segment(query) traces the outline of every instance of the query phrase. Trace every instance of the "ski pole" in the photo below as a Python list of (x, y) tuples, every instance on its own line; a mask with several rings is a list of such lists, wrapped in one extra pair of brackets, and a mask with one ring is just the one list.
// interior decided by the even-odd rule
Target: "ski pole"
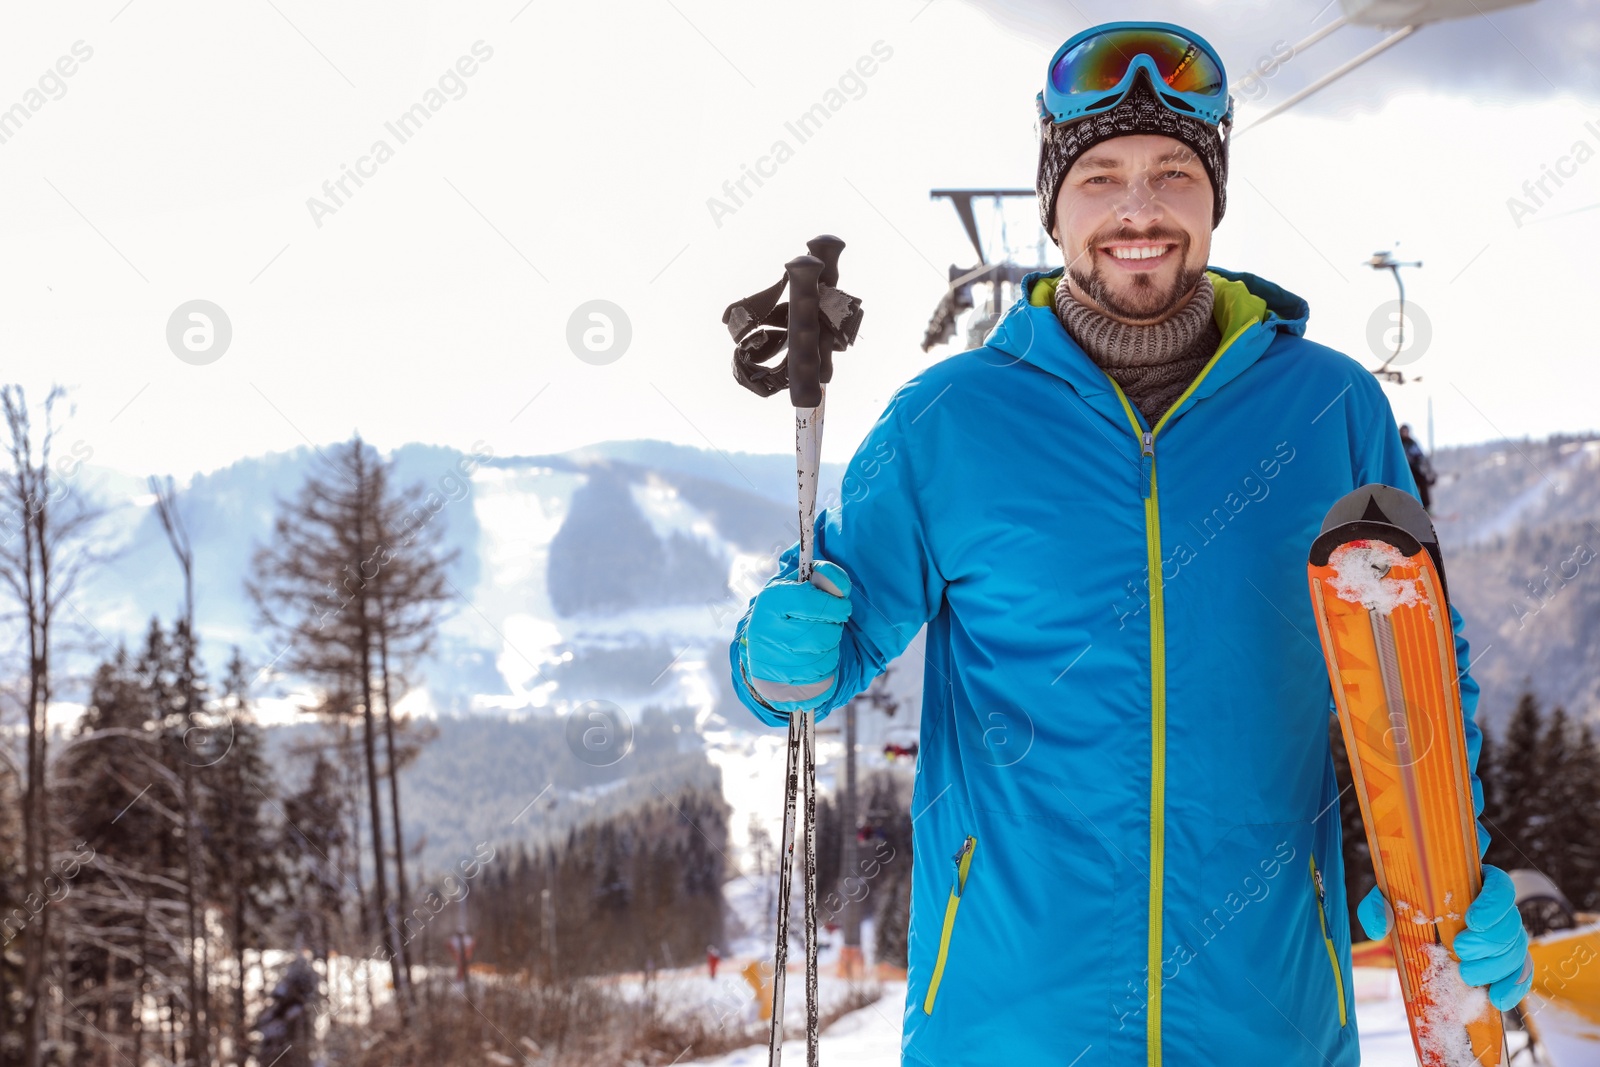
[[(796, 405), (797, 472), (801, 533), (800, 569), (803, 580), (809, 581), (813, 565), (815, 500), (819, 474), (827, 385), (832, 376), (832, 340), (820, 330), (820, 310), (813, 297), (820, 301), (820, 293), (806, 278), (798, 291), (791, 275), (791, 319), (810, 327), (812, 332), (802, 336), (799, 352), (804, 371), (791, 371), (791, 391), (798, 375), (810, 383), (814, 367), (817, 405), (806, 414)], [(806, 989), (807, 1067), (818, 1067), (819, 1047), (818, 939), (817, 934), (815, 735), (815, 711), (807, 710), (803, 715), (804, 755), (803, 785), (805, 809), (803, 875), (805, 883)], [(822, 266), (817, 278), (818, 285), (837, 286), (838, 259), (845, 242), (830, 235), (821, 235), (808, 242), (808, 251)], [(791, 359), (796, 358), (795, 342), (791, 339)]]
[[(810, 253), (787, 262), (785, 277), (772, 287), (727, 307), (723, 320), (738, 343), (734, 359), (735, 379), (759, 395), (768, 396), (787, 385), (795, 412), (796, 475), (799, 534), (798, 579), (809, 582), (813, 568), (815, 505), (825, 401), (825, 384), (832, 379), (832, 352), (853, 342), (862, 317), (859, 300), (837, 289), (838, 259), (845, 242), (826, 234), (807, 242)], [(815, 709), (807, 709), (789, 716), (772, 1007), (768, 1067), (781, 1067), (791, 891), (796, 838), (801, 841), (805, 902), (807, 1067), (818, 1067), (818, 1007), (816, 918)], [(788, 349), (786, 360), (775, 368), (762, 365), (784, 347)], [(786, 284), (791, 292), (788, 305), (776, 301)], [(797, 813), (803, 823), (797, 835), (795, 824)]]
[[(778, 949), (769, 1050), (769, 1067), (780, 1067), (783, 1042), (789, 908), (796, 839), (803, 843), (802, 874), (805, 898), (806, 1005), (808, 1067), (816, 1065), (815, 962), (815, 837), (814, 710), (808, 709), (790, 713), (786, 764), (785, 815), (780, 876)], [(798, 580), (810, 581), (814, 555), (814, 517), (824, 393), (821, 381), (820, 341), (817, 323), (818, 286), (825, 263), (809, 253), (786, 263), (790, 291), (787, 364), (790, 399), (795, 411), (796, 466), (799, 528)], [(803, 790), (800, 833), (796, 834), (795, 808)]]

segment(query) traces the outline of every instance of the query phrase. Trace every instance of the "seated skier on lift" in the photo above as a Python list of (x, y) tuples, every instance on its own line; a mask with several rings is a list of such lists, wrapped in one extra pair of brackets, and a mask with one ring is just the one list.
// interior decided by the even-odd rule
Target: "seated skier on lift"
[[(1043, 93), (1037, 187), (1042, 221), (1067, 266), (1026, 276), (1024, 294), (979, 347), (929, 366), (898, 390), (847, 468), (844, 501), (816, 517), (813, 583), (797, 583), (797, 547), (751, 603), (729, 651), (738, 696), (766, 724), (811, 707), (821, 717), (859, 693), (927, 626), (924, 700), (913, 812), (914, 857), (902, 1062), (929, 1065), (1355, 1065), (1358, 1061), (1339, 805), (1329, 740), (1330, 689), (1306, 590), (1305, 554), (1330, 503), (1364, 483), (1416, 489), (1386, 397), (1361, 363), (1305, 338), (1307, 301), (1253, 274), (1208, 265), (1212, 231), (1224, 215), (1232, 105), (1220, 57), (1198, 34), (1164, 23), (1113, 23), (1076, 34), (1052, 56)], [(1470, 929), (1455, 941), (1463, 979), (1508, 1008), (1530, 987), (1527, 944), (1504, 872), (1485, 867), (1484, 889), (1465, 912)], [(1452, 609), (1471, 764), (1482, 744), (1460, 615)], [(1388, 921), (1382, 897), (1368, 896), (1360, 914), (1374, 937)]]

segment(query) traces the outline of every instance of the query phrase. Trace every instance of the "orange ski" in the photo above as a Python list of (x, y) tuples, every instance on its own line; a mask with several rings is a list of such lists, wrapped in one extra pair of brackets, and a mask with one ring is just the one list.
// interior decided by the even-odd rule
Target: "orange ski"
[(1425, 1067), (1464, 1067), (1501, 1065), (1504, 1045), (1501, 1017), (1482, 989), (1463, 985), (1452, 947), (1482, 882), (1452, 628), (1436, 535), (1424, 509), (1408, 492), (1371, 483), (1344, 497), (1331, 509), (1311, 550), (1308, 568), (1311, 598), (1379, 887), (1394, 911), (1390, 935), (1418, 1060)]

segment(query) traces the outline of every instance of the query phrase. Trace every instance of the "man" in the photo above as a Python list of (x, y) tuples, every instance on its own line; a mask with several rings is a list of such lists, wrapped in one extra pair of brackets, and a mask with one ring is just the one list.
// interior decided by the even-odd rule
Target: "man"
[(1431, 512), (1431, 488), (1436, 479), (1431, 463), (1419, 442), (1414, 439), (1409, 424), (1402, 424), (1399, 429), (1400, 438), (1407, 460), (1409, 469), (1413, 477), (1420, 500), (1426, 509)]
[[(1414, 489), (1390, 410), (1375, 379), (1350, 358), (1304, 338), (1307, 302), (1258, 276), (1207, 266), (1211, 231), (1224, 215), (1231, 105), (1220, 60), (1201, 38), (1174, 25), (1118, 23), (1077, 34), (1053, 56), (1040, 102), (1042, 137), (1037, 186), (1043, 224), (1063, 252), (1066, 270), (1034, 273), (984, 346), (930, 366), (897, 392), (847, 468), (840, 505), (818, 516), (813, 584), (797, 583), (794, 547), (739, 625), (729, 658), (740, 700), (772, 726), (807, 706), (824, 715), (859, 692), (927, 625), (921, 744), (913, 801), (914, 855), (903, 1063), (933, 1065), (1350, 1065), (1358, 1062), (1338, 797), (1329, 744), (1330, 690), (1306, 591), (1306, 553), (1330, 504), (1369, 481)], [(1496, 1004), (1513, 1004), (1527, 988), (1526, 938), (1498, 871), (1466, 914), (1480, 932), (1458, 938), (1467, 982), (1488, 983)], [(1481, 742), (1460, 616), (1452, 611), (1472, 761)], [(1388, 919), (1380, 896), (1362, 905), (1374, 934)]]

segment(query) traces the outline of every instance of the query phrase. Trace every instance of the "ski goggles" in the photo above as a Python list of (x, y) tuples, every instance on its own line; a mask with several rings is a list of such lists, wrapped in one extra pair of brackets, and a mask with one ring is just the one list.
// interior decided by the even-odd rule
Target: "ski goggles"
[(1040, 118), (1058, 123), (1106, 111), (1116, 106), (1131, 89), (1140, 70), (1145, 72), (1158, 98), (1172, 111), (1218, 126), (1232, 120), (1232, 100), (1228, 93), (1224, 67), (1218, 53), (1202, 37), (1174, 24), (1156, 22), (1117, 22), (1100, 25), (1073, 36), (1058, 49), (1050, 61), (1044, 90), (1037, 95)]

